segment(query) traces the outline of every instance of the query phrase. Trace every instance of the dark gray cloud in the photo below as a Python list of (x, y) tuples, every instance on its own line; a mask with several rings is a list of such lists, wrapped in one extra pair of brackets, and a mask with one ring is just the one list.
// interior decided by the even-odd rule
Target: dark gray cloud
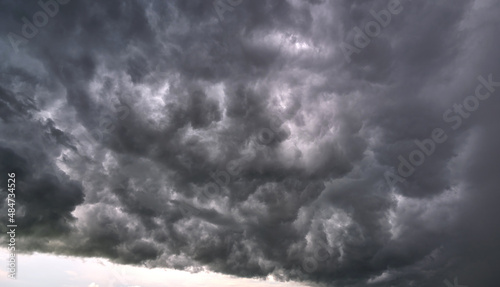
[[(500, 5), (494, 0), (422, 1), (194, 1), (84, 1), (52, 2), (46, 13), (36, 1), (3, 1), (0, 5), (0, 75), (0, 171), (4, 187), (7, 172), (17, 172), (18, 184), (19, 250), (83, 256), (100, 256), (124, 263), (194, 270), (209, 270), (246, 277), (271, 275), (280, 280), (302, 280), (325, 286), (444, 286), (458, 276), (460, 284), (471, 286), (496, 286), (500, 235), (496, 226), (498, 195), (498, 86), (484, 81), (500, 82), (498, 39)], [(397, 172), (402, 158), (410, 162), (418, 141), (430, 140), (438, 127), (447, 138), (428, 153), (408, 177)], [(2, 189), (2, 218), (6, 213), (6, 191)], [(491, 97), (475, 101), (478, 89)], [(400, 177), (392, 184), (386, 180), (388, 174)], [(356, 49), (346, 55), (346, 44)]]

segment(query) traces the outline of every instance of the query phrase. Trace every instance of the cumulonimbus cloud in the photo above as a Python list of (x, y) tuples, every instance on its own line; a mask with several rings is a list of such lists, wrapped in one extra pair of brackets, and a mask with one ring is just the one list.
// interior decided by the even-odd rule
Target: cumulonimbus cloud
[[(208, 270), (247, 277), (264, 277), (271, 275), (280, 280), (309, 280), (327, 286), (439, 286), (457, 276), (472, 286), (495, 286), (499, 254), (497, 225), (498, 209), (498, 97), (496, 92), (455, 130), (442, 119), (443, 112), (473, 93), (480, 75), (500, 80), (498, 57), (498, 3), (489, 0), (429, 1), (194, 1), (70, 1), (64, 4), (58, 3), (58, 12), (37, 29), (36, 36), (24, 38), (25, 20), (44, 10), (34, 2), (5, 1), (2, 6), (0, 50), (2, 54), (0, 88), (0, 177), (15, 171), (18, 175), (18, 221), (24, 232), (18, 236), (19, 250), (107, 258), (123, 263), (193, 270)], [(397, 172), (398, 156), (410, 154), (436, 128), (446, 130), (447, 137), (403, 183), (388, 185), (384, 174)], [(356, 27), (365, 27), (380, 10), (402, 7), (364, 47), (346, 57), (342, 46), (355, 38)], [(3, 189), (1, 219), (7, 214), (6, 193)], [(10, 32), (26, 39), (13, 43)]]

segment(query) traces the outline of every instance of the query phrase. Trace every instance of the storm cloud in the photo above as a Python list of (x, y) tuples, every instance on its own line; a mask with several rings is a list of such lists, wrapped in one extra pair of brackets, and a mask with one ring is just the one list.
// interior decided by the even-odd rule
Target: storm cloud
[(0, 219), (7, 221), (7, 172), (15, 172), (19, 183), (17, 189), (18, 249), (22, 252), (43, 252), (76, 256), (103, 257), (121, 263), (197, 271), (206, 270), (244, 277), (273, 277), (279, 280), (298, 280), (321, 286), (444, 286), (455, 279), (465, 286), (497, 286), (500, 278), (496, 269), (500, 264), (499, 193), (500, 132), (499, 119), (500, 96), (499, 29), (500, 2), (492, 0), (411, 0), (253, 1), (245, 0), (131, 1), (5, 1), (0, 2), (0, 150), (1, 204)]

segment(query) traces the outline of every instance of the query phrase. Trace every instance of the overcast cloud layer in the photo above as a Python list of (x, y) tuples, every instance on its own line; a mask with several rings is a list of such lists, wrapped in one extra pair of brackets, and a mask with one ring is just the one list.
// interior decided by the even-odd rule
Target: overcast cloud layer
[[(0, 219), (6, 223), (6, 173), (17, 172), (18, 249), (24, 252), (37, 251), (69, 255), (106, 257), (121, 263), (192, 270), (209, 270), (244, 277), (264, 277), (271, 275), (282, 280), (305, 280), (328, 286), (446, 286), (445, 280), (468, 286), (498, 286), (500, 258), (499, 134), (500, 76), (500, 2), (494, 0), (364, 1), (358, 0), (220, 1), (101, 1), (69, 1), (58, 8), (36, 32), (24, 27), (26, 21), (41, 23), (34, 15), (43, 8), (35, 1), (0, 1), (0, 174), (2, 182)], [(356, 26), (363, 31), (378, 11), (396, 9), (385, 27), (360, 48)], [(402, 156), (407, 161), (421, 142), (434, 136), (442, 141), (429, 146), (423, 164), (398, 172)], [(412, 155), (416, 162), (424, 151)]]

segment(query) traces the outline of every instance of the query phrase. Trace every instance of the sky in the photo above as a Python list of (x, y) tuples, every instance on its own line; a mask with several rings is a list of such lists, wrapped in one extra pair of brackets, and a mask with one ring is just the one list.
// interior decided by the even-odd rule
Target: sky
[[(498, 286), (500, 258), (499, 204), (500, 86), (500, 2), (495, 0), (152, 0), (56, 0), (26, 1), (0, 0), (0, 233), (0, 282), (1, 286), (144, 286), (312, 286), (316, 287), (405, 286)], [(15, 193), (17, 279), (8, 279), (8, 198)], [(9, 192), (8, 177), (15, 172), (15, 192)]]
[[(162, 287), (188, 287), (193, 286), (226, 287), (244, 286), (249, 287), (298, 287), (307, 286), (300, 283), (285, 283), (276, 281), (271, 278), (263, 279), (259, 278), (251, 279), (244, 279), (226, 275), (218, 274), (207, 271), (194, 273), (179, 270), (156, 268), (146, 268), (142, 266), (121, 265), (113, 263), (106, 259), (98, 258), (79, 258), (46, 254), (35, 253), (30, 255), (22, 254), (18, 255), (19, 273), (15, 280), (10, 279), (6, 270), (0, 270), (0, 282), (1, 286), (24, 287), (48, 287), (59, 286), (63, 287), (78, 286), (90, 287), (107, 286), (120, 286), (135, 287), (139, 286)], [(6, 261), (9, 255), (9, 250), (3, 249), (0, 252), (0, 260)], [(47, 265), (51, 268), (40, 268)]]

